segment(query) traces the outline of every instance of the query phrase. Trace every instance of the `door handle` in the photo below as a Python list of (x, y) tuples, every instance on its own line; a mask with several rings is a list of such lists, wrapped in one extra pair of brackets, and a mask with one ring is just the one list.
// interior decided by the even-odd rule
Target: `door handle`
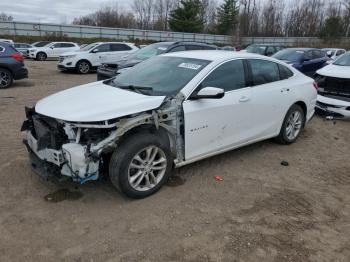
[(239, 102), (246, 102), (250, 100), (250, 98), (246, 96), (242, 96), (239, 100)]

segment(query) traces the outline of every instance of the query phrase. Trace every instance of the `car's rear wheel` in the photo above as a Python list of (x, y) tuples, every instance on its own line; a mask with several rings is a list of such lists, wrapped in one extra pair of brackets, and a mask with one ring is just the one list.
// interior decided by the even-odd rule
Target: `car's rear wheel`
[(170, 150), (166, 142), (161, 140), (163, 139), (153, 134), (144, 133), (131, 136), (118, 147), (110, 159), (109, 174), (113, 185), (120, 191), (129, 197), (134, 198), (143, 198), (151, 195), (158, 191), (170, 175), (172, 167), (172, 159)]
[(13, 82), (13, 78), (12, 74), (9, 70), (0, 68), (0, 89), (4, 89), (9, 87), (11, 86)]
[(91, 66), (89, 62), (87, 61), (79, 61), (77, 64), (77, 71), (81, 74), (86, 74), (90, 72), (91, 70)]
[(289, 144), (293, 143), (298, 139), (305, 124), (305, 113), (302, 108), (298, 105), (294, 104), (288, 111), (286, 115), (279, 135), (276, 139), (276, 141), (282, 144)]
[(45, 53), (41, 52), (39, 52), (36, 56), (36, 60), (41, 61), (45, 61), (47, 59), (47, 55)]

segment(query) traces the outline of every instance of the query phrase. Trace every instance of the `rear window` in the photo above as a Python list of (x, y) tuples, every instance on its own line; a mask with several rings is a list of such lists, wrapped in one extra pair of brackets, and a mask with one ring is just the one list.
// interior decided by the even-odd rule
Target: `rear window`
[(294, 75), (292, 71), (285, 66), (278, 64), (279, 69), (280, 73), (280, 79), (283, 80), (287, 79), (293, 76)]
[(261, 85), (277, 81), (281, 80), (280, 79), (280, 73), (278, 64), (270, 61), (256, 59), (254, 60), (249, 60), (249, 63), (251, 68), (253, 80), (254, 85)]

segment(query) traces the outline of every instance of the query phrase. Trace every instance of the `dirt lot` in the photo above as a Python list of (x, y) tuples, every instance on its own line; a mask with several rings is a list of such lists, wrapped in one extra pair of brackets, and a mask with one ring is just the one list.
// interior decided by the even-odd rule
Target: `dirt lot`
[[(30, 169), (19, 129), (24, 118), (24, 106), (32, 104), (42, 97), (73, 86), (96, 80), (96, 74), (84, 76), (57, 72), (55, 62), (41, 62), (27, 61), (30, 74), (29, 80), (19, 81), (10, 89), (0, 91), (0, 252), (0, 261), (180, 261), (295, 261), (299, 262), (316, 261), (350, 261), (350, 122), (327, 122), (317, 118), (309, 125), (298, 142), (290, 146), (283, 146), (267, 141), (202, 161), (180, 169), (176, 173), (177, 178), (172, 180), (157, 194), (147, 199), (137, 201), (124, 198), (105, 180), (79, 186), (77, 193), (68, 200), (58, 202), (46, 201), (45, 196), (60, 189), (75, 189), (73, 184), (57, 184), (40, 180)], [(213, 178), (220, 174), (224, 179), (220, 183)], [(283, 159), (290, 163), (286, 168), (280, 164)]]

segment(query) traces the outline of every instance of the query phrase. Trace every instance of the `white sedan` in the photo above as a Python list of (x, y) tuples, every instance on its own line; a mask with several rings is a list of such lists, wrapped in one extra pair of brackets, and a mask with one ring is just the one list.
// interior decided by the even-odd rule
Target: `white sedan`
[(281, 61), (254, 54), (219, 51), (189, 51), (158, 56), (139, 64), (115, 78), (102, 82), (97, 82), (69, 89), (50, 96), (38, 102), (35, 107), (26, 111), (28, 120), (24, 122), (22, 130), (26, 132), (26, 143), (34, 170), (46, 177), (52, 175), (67, 176), (80, 183), (98, 179), (105, 165), (109, 168), (109, 175), (114, 186), (128, 196), (135, 198), (143, 198), (155, 193), (168, 178), (173, 167), (179, 167), (218, 154), (262, 140), (273, 138), (284, 144), (290, 144), (296, 141), (305, 125), (314, 115), (317, 93), (314, 81)]

